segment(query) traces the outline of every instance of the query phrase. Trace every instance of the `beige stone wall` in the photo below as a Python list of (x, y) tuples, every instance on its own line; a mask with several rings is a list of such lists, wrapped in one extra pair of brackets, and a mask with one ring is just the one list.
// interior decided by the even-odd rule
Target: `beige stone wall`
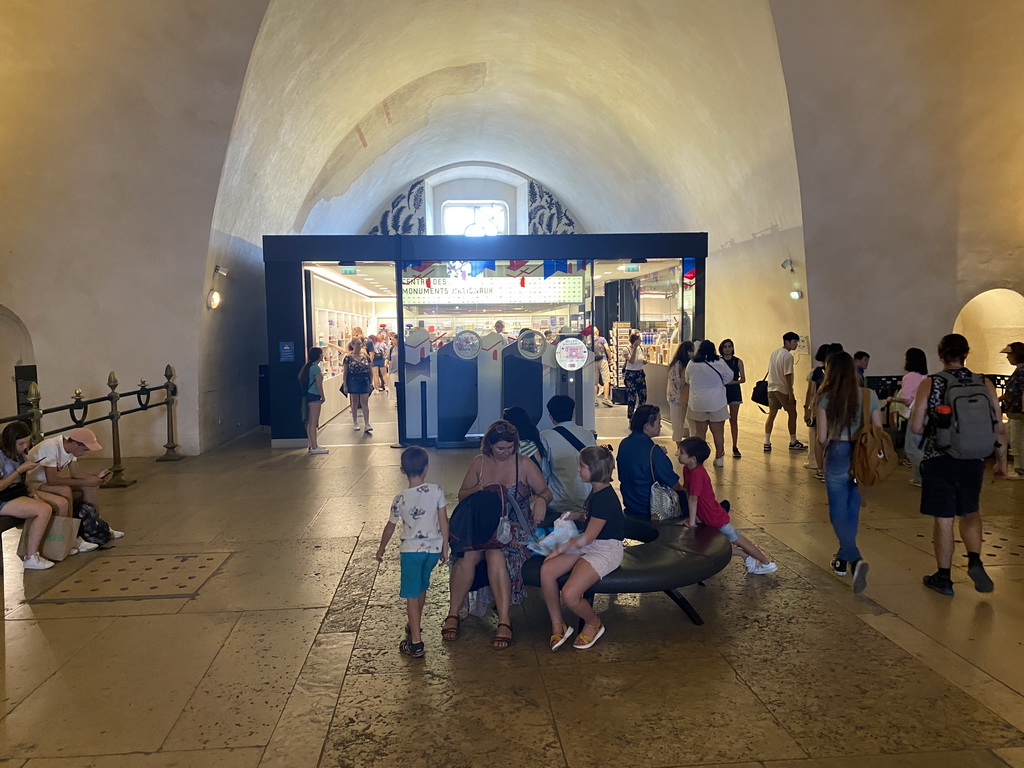
[(1024, 24), (1024, 6), (1011, 0), (966, 4), (951, 0), (828, 2), (771, 0), (790, 100), (802, 196), (812, 329), (816, 341), (835, 340), (872, 352), (872, 372), (899, 373), (905, 349), (914, 345), (926, 349), (934, 365), (936, 340), (951, 331), (959, 310), (974, 296), (987, 288), (1024, 288), (1024, 191), (1024, 151), (1020, 142), (1024, 105), (1015, 95), (1024, 76), (1024, 53), (1018, 43)]
[[(30, 332), (46, 405), (68, 400), (77, 385), (90, 397), (105, 394), (107, 374), (113, 369), (127, 386), (144, 377), (157, 384), (167, 362), (177, 367), (181, 393), (179, 441), (190, 454), (200, 450), (198, 407), (200, 329), (212, 216), (220, 173), (247, 59), (264, 10), (251, 0), (163, 0), (154, 4), (120, 0), (3, 0), (0, 6), (0, 87), (4, 107), (0, 130), (0, 229), (3, 243), (0, 302), (21, 318)], [(126, 455), (156, 455), (165, 439), (162, 412), (126, 417), (122, 442)]]

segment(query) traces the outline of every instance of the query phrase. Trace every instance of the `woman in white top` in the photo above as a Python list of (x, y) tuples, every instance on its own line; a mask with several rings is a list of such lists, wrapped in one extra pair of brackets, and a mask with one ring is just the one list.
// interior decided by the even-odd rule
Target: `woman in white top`
[(646, 376), (644, 370), (647, 360), (646, 353), (640, 344), (641, 335), (635, 331), (630, 336), (630, 347), (628, 351), (624, 368), (624, 379), (627, 392), (627, 418), (631, 420), (636, 408), (646, 403), (647, 395)]
[(670, 419), (672, 426), (673, 440), (677, 445), (691, 434), (690, 423), (688, 419), (689, 386), (685, 381), (685, 368), (693, 357), (694, 347), (692, 341), (685, 341), (678, 345), (676, 352), (669, 366), (666, 396), (670, 412)]
[(695, 436), (704, 439), (709, 427), (715, 444), (715, 454), (714, 467), (724, 467), (724, 423), (730, 416), (725, 385), (733, 379), (733, 372), (717, 353), (714, 342), (705, 339), (700, 345), (694, 358), (686, 367), (685, 380), (690, 387), (688, 417), (695, 425)]

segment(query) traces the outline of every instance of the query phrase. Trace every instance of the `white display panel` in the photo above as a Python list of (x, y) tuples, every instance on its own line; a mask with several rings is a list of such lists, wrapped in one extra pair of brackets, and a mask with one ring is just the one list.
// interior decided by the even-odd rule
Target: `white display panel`
[(520, 303), (538, 304), (549, 303), (582, 303), (584, 294), (584, 275), (574, 275), (562, 276), (554, 275), (547, 278), (537, 277), (497, 277), (435, 278), (404, 281), (402, 296), (405, 305), (486, 305)]

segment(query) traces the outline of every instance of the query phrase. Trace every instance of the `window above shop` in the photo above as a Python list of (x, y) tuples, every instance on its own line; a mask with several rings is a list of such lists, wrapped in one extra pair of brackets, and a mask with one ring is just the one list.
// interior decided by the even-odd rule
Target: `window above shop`
[(508, 205), (503, 201), (496, 200), (474, 201), (463, 201), (449, 200), (442, 205), (443, 235), (487, 236), (508, 235)]

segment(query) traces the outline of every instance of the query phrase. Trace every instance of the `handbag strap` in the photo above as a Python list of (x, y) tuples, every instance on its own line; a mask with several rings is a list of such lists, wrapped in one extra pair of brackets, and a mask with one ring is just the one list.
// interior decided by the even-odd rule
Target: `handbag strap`
[(709, 362), (705, 360), (704, 363), (708, 365), (717, 374), (723, 385), (725, 385), (725, 381), (720, 372)]
[(657, 482), (656, 476), (654, 472), (653, 465), (653, 457), (654, 451), (657, 446), (652, 444), (650, 455), (650, 469), (652, 477), (652, 485)]
[(862, 388), (862, 428), (865, 429), (869, 426), (870, 420), (870, 390), (867, 388)]
[(563, 437), (568, 443), (578, 451), (582, 451), (586, 446), (566, 428), (561, 426), (556, 426), (552, 429)]

